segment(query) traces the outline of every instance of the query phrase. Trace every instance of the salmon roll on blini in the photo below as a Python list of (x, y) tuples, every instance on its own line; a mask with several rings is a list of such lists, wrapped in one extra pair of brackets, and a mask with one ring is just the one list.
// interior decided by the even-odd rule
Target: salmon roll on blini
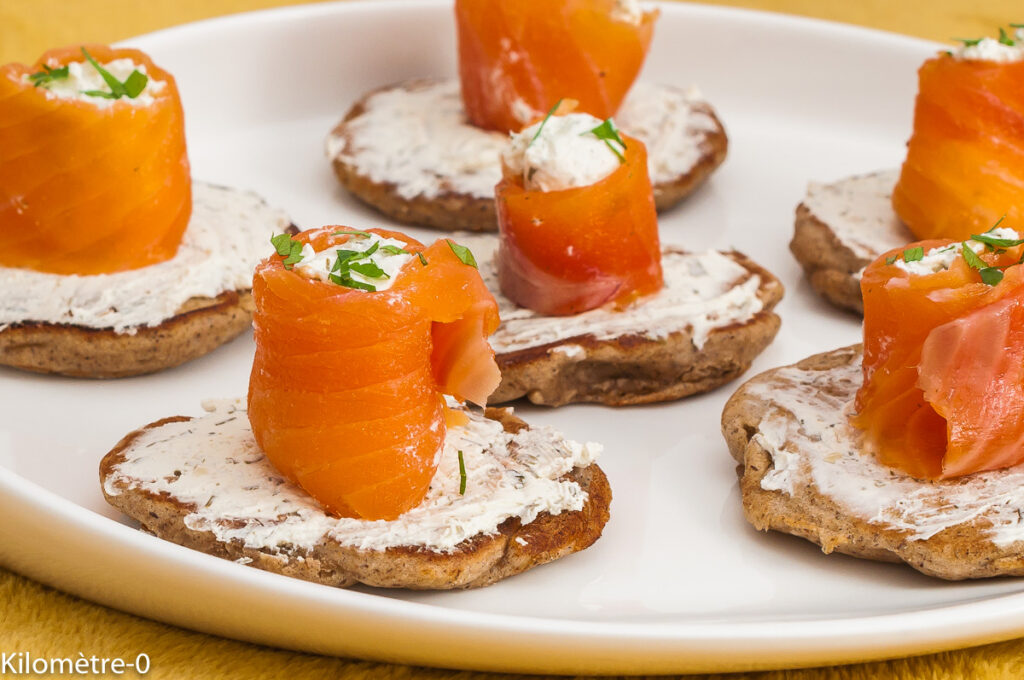
[(885, 254), (865, 269), (862, 279), (865, 317), (864, 330), (863, 386), (857, 391), (855, 425), (865, 432), (880, 461), (919, 478), (942, 479), (1024, 463), (1024, 264), (1024, 239), (1013, 229), (996, 229), (963, 241), (923, 241)]
[(1018, 28), (1013, 38), (1003, 31), (999, 40), (988, 38), (970, 41), (956, 52), (946, 52), (926, 61), (919, 71), (919, 88), (915, 108), (913, 133), (908, 143), (906, 158), (892, 196), (892, 207), (917, 239), (946, 238), (964, 239), (992, 225), (1004, 214), (1012, 225), (1024, 221), (1024, 28)]
[(445, 405), (445, 395), (483, 405), (501, 378), (486, 338), (499, 326), (497, 304), (484, 285), (470, 251), (446, 239), (427, 247), (401, 234), (376, 229), (364, 232), (328, 226), (290, 237), (284, 234), (273, 239), (278, 252), (258, 266), (254, 279), (256, 353), (250, 381), (248, 412), (256, 442), (275, 466), (334, 514), (372, 519), (393, 519), (423, 500), (437, 465), (450, 415)]
[(621, 308), (662, 288), (663, 278), (657, 217), (643, 143), (619, 133), (610, 118), (603, 122), (587, 114), (553, 115), (513, 136), (512, 146), (503, 154), (504, 179), (496, 186), (500, 239), (497, 266), (502, 293), (518, 305), (546, 315), (572, 315), (609, 304)]
[(657, 10), (644, 12), (636, 0), (456, 0), (455, 6), (462, 99), (470, 122), (478, 127), (510, 133), (537, 119), (563, 96), (579, 100), (581, 110), (604, 119), (615, 115), (642, 67), (652, 39)]
[(59, 274), (93, 275), (132, 270), (170, 260), (177, 251), (192, 214), (192, 187), (185, 141), (184, 118), (175, 79), (138, 50), (95, 45), (50, 50), (35, 65), (10, 64), (0, 67), (0, 265)]

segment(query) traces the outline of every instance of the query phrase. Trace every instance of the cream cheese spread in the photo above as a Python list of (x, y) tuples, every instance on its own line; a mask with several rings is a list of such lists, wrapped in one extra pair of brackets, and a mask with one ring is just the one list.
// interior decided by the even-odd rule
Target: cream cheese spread
[[(67, 64), (68, 72), (67, 78), (55, 78), (39, 86), (45, 92), (47, 97), (85, 101), (99, 108), (107, 108), (117, 102), (125, 102), (133, 106), (145, 107), (153, 104), (154, 96), (166, 87), (166, 82), (149, 78), (143, 90), (134, 98), (125, 96), (115, 99), (87, 94), (87, 92), (102, 92), (111, 93), (111, 89), (96, 68), (88, 62), (71, 62)], [(119, 81), (123, 82), (136, 70), (147, 76), (145, 65), (136, 63), (128, 58), (121, 58), (100, 65)], [(26, 74), (24, 82), (31, 82)]]
[[(945, 246), (934, 248), (924, 253), (922, 259), (908, 262), (902, 257), (898, 257), (893, 264), (903, 270), (915, 275), (928, 275), (947, 270), (957, 258), (961, 256), (963, 248), (963, 241)], [(1007, 228), (997, 228), (986, 233), (993, 238), (1009, 240), (1019, 240), (1020, 236), (1015, 230)], [(967, 240), (967, 244), (970, 249), (977, 254), (985, 251), (985, 245), (979, 241)]]
[[(477, 198), (493, 199), (495, 185), (501, 180), (501, 153), (510, 143), (508, 135), (476, 128), (466, 120), (457, 79), (411, 83), (376, 92), (365, 99), (365, 112), (334, 130), (325, 142), (328, 158), (346, 163), (373, 182), (392, 185), (397, 194), (406, 199), (421, 197), (431, 199), (448, 194), (462, 194)], [(649, 171), (653, 184), (673, 182), (690, 171), (701, 158), (707, 137), (719, 129), (698, 91), (638, 83), (632, 90), (615, 118), (623, 132), (643, 142), (647, 148)]]
[(603, 124), (600, 119), (586, 113), (574, 113), (561, 116), (551, 116), (511, 135), (511, 143), (502, 151), (502, 160), (510, 173), (521, 178), (525, 190), (551, 192), (592, 185), (611, 175), (621, 164), (620, 156), (626, 150), (614, 140), (602, 140), (593, 132)]
[(906, 244), (913, 240), (913, 236), (898, 218), (892, 207), (892, 193), (899, 176), (899, 170), (887, 170), (870, 174), (850, 177), (831, 184), (809, 183), (807, 193), (803, 203), (812, 215), (829, 227), (840, 242), (856, 256), (871, 262), (882, 253)]
[[(663, 339), (674, 333), (690, 331), (695, 348), (702, 349), (711, 332), (717, 328), (748, 321), (765, 307), (759, 294), (761, 279), (726, 254), (716, 251), (689, 253), (670, 248), (663, 250), (662, 263), (665, 285), (659, 292), (641, 299), (623, 310), (599, 308), (571, 316), (548, 317), (518, 306), (501, 294), (494, 260), (497, 239), (483, 237), (460, 238), (476, 255), (484, 282), (498, 301), (501, 326), (490, 338), (490, 344), (497, 353), (503, 354), (585, 336), (600, 341), (626, 336), (637, 336), (653, 339)], [(571, 359), (583, 358), (585, 351), (581, 345), (568, 345), (558, 350)]]
[(1014, 45), (1009, 45), (992, 38), (987, 37), (974, 44), (961, 46), (953, 52), (954, 57), (961, 60), (984, 61), (1007, 63), (1024, 60), (1024, 29), (1017, 29), (1014, 35)]
[(386, 238), (372, 232), (351, 236), (348, 241), (341, 245), (331, 247), (321, 251), (315, 251), (310, 244), (304, 244), (302, 252), (303, 259), (293, 267), (296, 272), (306, 277), (323, 281), (329, 281), (340, 250), (346, 250), (364, 252), (371, 250), (376, 244), (376, 249), (368, 256), (354, 260), (359, 264), (371, 263), (382, 272), (382, 276), (372, 276), (350, 269), (347, 273), (354, 280), (374, 286), (376, 291), (387, 290), (393, 285), (402, 267), (412, 259), (413, 255), (404, 251), (405, 243), (396, 239)]
[(773, 371), (770, 378), (751, 383), (746, 389), (769, 406), (754, 438), (772, 457), (775, 467), (762, 478), (761, 488), (792, 495), (795, 489), (811, 482), (817, 490), (861, 520), (895, 531), (906, 532), (908, 540), (926, 540), (944, 530), (983, 516), (992, 525), (981, 529), (998, 547), (1024, 540), (1024, 466), (975, 474), (952, 480), (930, 482), (917, 480), (900, 471), (880, 464), (866, 447), (862, 433), (849, 423), (853, 400), (862, 383), (860, 353), (850, 350), (851, 362), (829, 370), (806, 370), (791, 366)]
[[(465, 540), (478, 535), (493, 535), (504, 520), (517, 516), (526, 525), (543, 512), (554, 514), (582, 510), (588, 494), (575, 482), (562, 479), (576, 467), (586, 467), (595, 461), (601, 450), (600, 444), (570, 442), (550, 428), (530, 428), (511, 435), (499, 423), (469, 411), (469, 425), (449, 428), (436, 473), (423, 503), (393, 521), (329, 517), (305, 491), (285, 480), (257, 448), (242, 400), (204, 402), (208, 415), (190, 421), (170, 423), (144, 431), (124, 452), (124, 459), (103, 482), (106, 493), (116, 497), (124, 487), (162, 494), (195, 507), (184, 520), (188, 529), (211, 532), (222, 542), (241, 541), (245, 546), (280, 553), (307, 551), (325, 540), (364, 550), (380, 550), (400, 546), (417, 546), (439, 552), (452, 552)], [(458, 451), (463, 452), (467, 481), (464, 495), (459, 493), (460, 479)]]
[(185, 302), (194, 297), (212, 298), (226, 291), (251, 289), (254, 265), (273, 251), (268, 239), (290, 226), (287, 214), (266, 204), (257, 196), (250, 193), (197, 182), (193, 184), (193, 212), (178, 253), (170, 260), (131, 271), (89, 276), (59, 275), (15, 268), (0, 268), (0, 290), (4, 291), (0, 309), (0, 328), (25, 322), (64, 324), (100, 329), (110, 328), (119, 333), (135, 333), (139, 327), (154, 326), (175, 315)]

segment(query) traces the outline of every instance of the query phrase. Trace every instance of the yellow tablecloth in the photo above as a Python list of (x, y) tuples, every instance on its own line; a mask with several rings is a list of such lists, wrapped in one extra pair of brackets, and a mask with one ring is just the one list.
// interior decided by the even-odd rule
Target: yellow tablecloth
[[(376, 677), (428, 679), (453, 677), (451, 672), (328, 658), (269, 649), (195, 633), (141, 619), (70, 597), (0, 568), (0, 653), (28, 652), (34, 657), (75, 657), (82, 651), (88, 656), (131, 658), (144, 651), (151, 659), (150, 678), (365, 678)], [(0, 0), (0, 63), (34, 60), (47, 47), (83, 42), (109, 42), (172, 25), (228, 13), (291, 4), (288, 0)], [(926, 0), (707, 0), (716, 4), (772, 10), (864, 25), (937, 40), (985, 35), (1003, 23), (1024, 21), (1024, 4), (1019, 0)], [(742, 677), (784, 680), (950, 679), (1013, 680), (1024, 678), (1024, 639), (967, 650), (895, 661), (827, 669), (750, 674)], [(500, 678), (492, 674), (458, 673), (458, 678)]]

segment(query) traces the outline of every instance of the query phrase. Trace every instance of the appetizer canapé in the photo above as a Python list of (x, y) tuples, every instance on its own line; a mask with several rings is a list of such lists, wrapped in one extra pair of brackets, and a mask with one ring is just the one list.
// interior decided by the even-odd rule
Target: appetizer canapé
[(117, 377), (157, 371), (203, 355), (247, 329), (251, 321), (250, 278), (269, 234), (289, 227), (288, 218), (253, 195), (192, 181), (186, 149), (183, 112), (174, 78), (139, 51), (94, 45), (49, 51), (34, 65), (9, 64), (0, 68), (0, 252), (0, 364), (29, 370), (85, 377)]
[(1017, 29), (1016, 41), (1004, 32), (999, 40), (988, 38), (970, 42), (955, 52), (942, 53), (925, 62), (920, 69), (912, 135), (907, 145), (907, 155), (892, 197), (893, 209), (917, 240), (936, 238), (964, 238), (984, 230), (1005, 215), (1012, 225), (1024, 221), (1024, 29)]
[(622, 309), (639, 298), (659, 291), (663, 284), (657, 217), (646, 162), (646, 149), (641, 142), (620, 134), (610, 118), (603, 122), (588, 114), (553, 115), (513, 136), (511, 145), (503, 155), (504, 180), (496, 187), (500, 238), (497, 268), (502, 293), (516, 304), (546, 315), (571, 315), (610, 304)]
[(503, 156), (505, 178), (496, 188), (500, 222), (500, 244), (494, 257), (481, 258), (486, 280), (501, 306), (502, 325), (491, 339), (503, 379), (491, 400), (498, 402), (524, 397), (551, 406), (587, 400), (617, 406), (662, 401), (707, 391), (741, 374), (777, 333), (779, 319), (771, 311), (783, 292), (776, 278), (737, 252), (690, 253), (678, 248), (661, 247), (643, 143), (620, 133), (611, 119), (602, 121), (587, 114), (553, 115), (515, 135)]
[(445, 239), (428, 248), (400, 234), (378, 230), (362, 232), (330, 227), (278, 239), (283, 257), (270, 257), (257, 268), (254, 280), (256, 351), (250, 384), (248, 411), (256, 441), (272, 463), (333, 513), (370, 519), (393, 519), (422, 501), (438, 464), (437, 453), (445, 439), (448, 414), (443, 394), (483, 405), (501, 379), (487, 338), (499, 325), (497, 305), (483, 283), (467, 249)]
[(0, 265), (61, 274), (85, 275), (118, 272), (166, 261), (175, 255), (192, 214), (191, 181), (185, 141), (184, 117), (175, 79), (138, 50), (93, 45), (50, 50), (33, 67), (14, 63), (0, 67)]
[(1024, 354), (1024, 240), (1015, 229), (997, 228), (963, 241), (930, 240), (885, 253), (865, 269), (862, 283), (865, 306), (864, 344), (815, 356), (793, 366), (772, 370), (751, 380), (732, 397), (723, 414), (723, 431), (740, 469), (745, 514), (755, 527), (795, 534), (820, 544), (826, 552), (837, 551), (872, 559), (901, 560), (928, 574), (949, 579), (1024, 574), (1024, 371), (1021, 367)]
[(486, 337), (498, 322), (496, 304), (484, 286), (468, 249), (447, 239), (427, 247), (397, 232), (326, 227), (297, 235), (280, 234), (272, 239), (276, 251), (258, 267), (254, 287), (257, 348), (246, 409), (241, 400), (207, 402), (208, 416), (164, 419), (126, 436), (101, 462), (100, 477), (106, 499), (160, 537), (245, 564), (330, 585), (366, 584), (387, 587), (446, 589), (482, 586), (586, 548), (598, 539), (609, 514), (610, 488), (595, 459), (601, 447), (569, 441), (549, 428), (533, 429), (506, 410), (472, 410), (459, 401), (485, 402), (499, 377)]
[(649, 170), (658, 209), (670, 208), (700, 185), (726, 157), (727, 137), (713, 111), (696, 90), (633, 83), (645, 57), (657, 11), (643, 11), (635, 0), (461, 0), (454, 6), (458, 28), (460, 81), (412, 80), (372, 91), (356, 103), (327, 139), (327, 152), (338, 178), (356, 197), (397, 220), (447, 230), (495, 231), (496, 221), (493, 187), (501, 179), (500, 156), (509, 143), (508, 134), (538, 121), (560, 98), (578, 99), (580, 111), (605, 119), (614, 114), (626, 132), (647, 144)]
[(658, 10), (644, 11), (638, 0), (456, 0), (455, 9), (462, 99), (469, 122), (481, 128), (513, 133), (538, 119), (561, 99), (567, 97), (578, 100), (580, 111), (605, 119), (615, 115), (642, 67), (653, 36)]

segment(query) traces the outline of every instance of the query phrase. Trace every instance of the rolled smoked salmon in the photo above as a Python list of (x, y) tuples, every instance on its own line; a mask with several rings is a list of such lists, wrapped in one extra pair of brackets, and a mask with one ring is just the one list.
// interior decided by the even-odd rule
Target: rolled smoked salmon
[(335, 514), (373, 519), (392, 519), (421, 502), (435, 471), (446, 432), (445, 394), (482, 405), (501, 379), (487, 337), (499, 326), (497, 304), (463, 251), (445, 239), (427, 248), (402, 234), (380, 230), (354, 232), (343, 227), (327, 227), (299, 234), (294, 240), (317, 251), (339, 250), (347, 252), (367, 234), (397, 241), (411, 257), (395, 276), (389, 289), (371, 291), (308, 278), (294, 270), (283, 255), (274, 255), (257, 266), (254, 281), (256, 351), (248, 396), (249, 416), (257, 443), (277, 468)]
[(571, 315), (608, 304), (623, 306), (642, 296), (659, 291), (663, 284), (657, 217), (648, 171), (645, 146), (639, 141), (622, 134), (626, 146), (622, 153), (623, 161), (609, 176), (593, 184), (554, 191), (527, 190), (521, 177), (511, 175), (506, 165), (504, 178), (496, 188), (500, 241), (496, 263), (502, 293), (516, 304), (546, 315)]
[(176, 253), (191, 214), (191, 182), (184, 132), (184, 117), (174, 78), (138, 50), (89, 45), (85, 49), (100, 65), (125, 58), (143, 66), (152, 86), (146, 93), (148, 103), (92, 96), (61, 98), (33, 80), (33, 75), (57, 71), (74, 62), (87, 62), (81, 46), (47, 51), (35, 65), (10, 64), (0, 67), (0, 266), (25, 268), (59, 274), (99, 274), (135, 269), (170, 259)]
[(913, 132), (899, 179), (892, 196), (893, 209), (918, 239), (945, 238), (963, 239), (986, 229), (1005, 214), (1009, 224), (1021, 224), (1024, 220), (1024, 60), (1001, 62), (959, 58), (947, 53), (928, 60), (919, 71), (919, 90), (915, 107)]
[(563, 97), (579, 100), (579, 110), (604, 119), (614, 116), (643, 65), (653, 34), (657, 11), (631, 13), (623, 8), (631, 3), (620, 0), (455, 0), (462, 97), (469, 121), (480, 127), (505, 132), (516, 131), (538, 119)]
[(866, 268), (861, 279), (865, 310), (863, 384), (857, 395), (854, 424), (862, 430), (881, 461), (919, 478), (942, 479), (1024, 463), (1024, 266), (1019, 264), (1024, 253), (1024, 243), (1012, 232), (1001, 236), (974, 257), (964, 257), (960, 241), (930, 240), (886, 253)]

